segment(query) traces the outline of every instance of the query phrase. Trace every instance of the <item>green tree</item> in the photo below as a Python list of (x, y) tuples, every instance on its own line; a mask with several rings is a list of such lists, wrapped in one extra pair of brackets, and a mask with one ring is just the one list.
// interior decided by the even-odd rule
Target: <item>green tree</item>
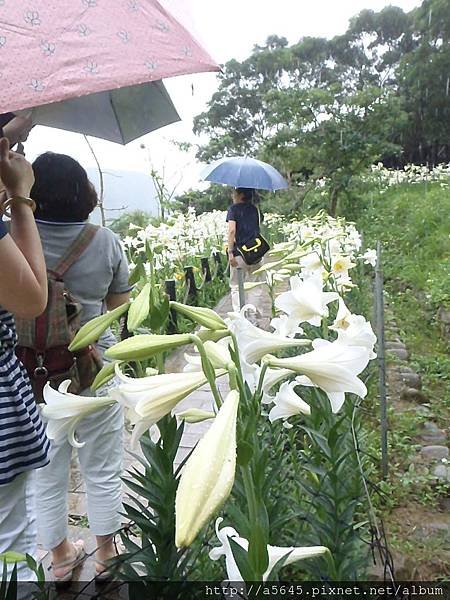
[(263, 47), (257, 46), (244, 62), (231, 61), (224, 66), (218, 91), (213, 96), (206, 111), (195, 119), (195, 133), (208, 135), (209, 142), (199, 148), (198, 157), (205, 161), (228, 155), (250, 154), (267, 160), (282, 171), (293, 184), (301, 184), (297, 210), (312, 182), (327, 179), (329, 208), (334, 215), (340, 198), (350, 197), (352, 179), (370, 164), (381, 160), (390, 166), (401, 166), (410, 161), (436, 163), (450, 160), (449, 78), (450, 68), (449, 32), (450, 28), (450, 0), (425, 0), (420, 7), (408, 13), (397, 7), (389, 6), (378, 12), (366, 10), (353, 18), (346, 34), (330, 39), (306, 37), (290, 47), (284, 38), (271, 36)]
[(130, 233), (129, 226), (134, 225), (144, 229), (153, 220), (152, 216), (144, 211), (138, 210), (122, 213), (119, 217), (114, 220), (107, 226), (121, 237), (124, 237)]
[(215, 210), (226, 210), (231, 202), (231, 194), (229, 186), (214, 185), (213, 183), (207, 190), (191, 190), (174, 198), (174, 204), (180, 211), (185, 213), (191, 207), (195, 208), (197, 214), (198, 214)]

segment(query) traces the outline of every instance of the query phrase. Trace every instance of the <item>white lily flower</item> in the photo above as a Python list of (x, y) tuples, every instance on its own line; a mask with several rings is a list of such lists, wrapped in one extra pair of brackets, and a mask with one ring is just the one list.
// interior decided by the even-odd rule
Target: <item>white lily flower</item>
[(348, 274), (348, 270), (357, 265), (354, 263), (352, 263), (351, 258), (347, 256), (337, 255), (333, 257), (331, 268), (331, 272), (335, 275), (342, 275), (346, 276)]
[(80, 420), (87, 416), (112, 405), (117, 401), (113, 398), (104, 396), (100, 397), (92, 397), (80, 396), (67, 392), (72, 381), (64, 380), (56, 391), (48, 382), (44, 388), (43, 393), (45, 404), (42, 409), (42, 414), (48, 420), (46, 432), (48, 438), (57, 442), (63, 440), (67, 437), (69, 442), (73, 447), (80, 448), (84, 446), (85, 442), (80, 442), (76, 439), (75, 430), (77, 425)]
[[(218, 560), (221, 556), (225, 556), (227, 575), (229, 581), (238, 582), (244, 581), (234, 558), (229, 539), (232, 539), (247, 552), (249, 544), (247, 539), (239, 536), (238, 532), (233, 527), (226, 527), (218, 529), (223, 520), (221, 517), (216, 520), (216, 533), (221, 545), (212, 549), (209, 553), (209, 557), (213, 560)], [(280, 547), (268, 545), (267, 547), (269, 559), (269, 564), (263, 576), (263, 581), (266, 581), (275, 565), (284, 557), (286, 557), (285, 566), (304, 559), (322, 555), (329, 550), (323, 546), (301, 547)]]
[[(216, 369), (225, 369), (232, 361), (231, 356), (229, 351), (230, 339), (226, 338), (223, 338), (217, 342), (214, 342), (209, 340), (204, 343), (204, 349), (212, 365)], [(193, 355), (185, 353), (184, 357), (187, 363), (182, 370), (185, 372), (193, 372), (202, 370), (201, 357), (197, 350)]]
[(362, 261), (363, 260), (364, 264), (369, 264), (374, 267), (376, 266), (377, 262), (377, 251), (374, 249), (368, 249), (361, 257)]
[(313, 276), (316, 275), (321, 275), (324, 270), (324, 266), (321, 260), (321, 257), (319, 253), (315, 251), (313, 251), (301, 257), (299, 262), (302, 269), (305, 275)]
[(230, 313), (230, 318), (229, 329), (236, 335), (239, 352), (243, 360), (250, 365), (258, 361), (266, 354), (290, 347), (297, 347), (310, 344), (310, 340), (299, 340), (277, 335), (263, 330), (257, 327), (244, 317), (243, 312), (247, 307), (244, 306), (240, 313)]
[(196, 353), (197, 354), (192, 354), (184, 353), (184, 357), (187, 362), (183, 368), (183, 372), (198, 372), (202, 371), (202, 367), (200, 354)]
[[(134, 422), (137, 423), (140, 419), (144, 420), (148, 427), (156, 423), (167, 414), (183, 399), (207, 383), (207, 379), (203, 372), (163, 374), (134, 379), (125, 376), (117, 366), (116, 371), (122, 382), (112, 393), (113, 397), (126, 406), (134, 416)], [(215, 373), (218, 377), (226, 372), (220, 371)]]
[(236, 463), (236, 423), (239, 400), (239, 392), (231, 391), (226, 398), (209, 430), (199, 442), (188, 459), (183, 469), (177, 491), (175, 505), (176, 521), (175, 542), (177, 547), (185, 547), (191, 544), (201, 529), (226, 500), (230, 493), (234, 483)]
[(294, 337), (298, 334), (301, 335), (305, 332), (299, 325), (298, 319), (289, 317), (286, 315), (282, 315), (272, 319), (270, 323), (274, 330), (274, 334), (284, 337)]
[(338, 301), (339, 301), (338, 310), (335, 321), (329, 328), (333, 330), (339, 331), (340, 330), (344, 330), (348, 328), (350, 324), (350, 320), (349, 320), (352, 315), (351, 311), (349, 310), (341, 296), (339, 296)]
[[(264, 404), (268, 404), (274, 402), (274, 397), (268, 394), (270, 391), (276, 384), (290, 376), (295, 374), (295, 372), (288, 369), (273, 369), (267, 368), (265, 374), (262, 386), (262, 390), (263, 396), (261, 402)], [(261, 368), (259, 366), (259, 377), (261, 372)]]
[(279, 419), (283, 419), (286, 422), (289, 417), (301, 414), (310, 415), (311, 412), (310, 407), (302, 398), (295, 393), (294, 388), (299, 384), (295, 381), (293, 382), (284, 382), (280, 387), (279, 391), (273, 399), (275, 406), (270, 410), (269, 419), (271, 423)]
[(338, 336), (336, 342), (346, 346), (364, 346), (369, 352), (369, 360), (375, 359), (377, 355), (372, 351), (377, 340), (376, 336), (369, 321), (367, 321), (363, 315), (357, 315), (351, 314), (345, 318), (347, 326), (344, 328), (337, 328)]
[(287, 368), (306, 376), (307, 380), (297, 377), (297, 381), (303, 385), (313, 385), (320, 388), (326, 392), (332, 405), (333, 412), (337, 412), (342, 405), (345, 392), (351, 392), (363, 398), (367, 395), (367, 389), (363, 382), (357, 377), (365, 368), (369, 361), (369, 350), (361, 346), (346, 346), (337, 341), (331, 342), (321, 339), (315, 339), (313, 343), (313, 351), (295, 357), (280, 359), (273, 357), (267, 357), (266, 362), (273, 367)]
[(290, 277), (291, 290), (283, 293), (275, 300), (275, 306), (287, 314), (292, 319), (297, 319), (298, 323), (307, 322), (316, 326), (320, 326), (322, 318), (328, 316), (328, 309), (327, 304), (332, 301), (338, 299), (338, 294), (334, 292), (323, 292), (323, 281), (320, 276), (315, 275), (304, 280), (297, 276)]
[(336, 286), (340, 293), (343, 293), (357, 286), (352, 282), (351, 277), (347, 274), (349, 273), (344, 273), (337, 276), (335, 276), (335, 280)]

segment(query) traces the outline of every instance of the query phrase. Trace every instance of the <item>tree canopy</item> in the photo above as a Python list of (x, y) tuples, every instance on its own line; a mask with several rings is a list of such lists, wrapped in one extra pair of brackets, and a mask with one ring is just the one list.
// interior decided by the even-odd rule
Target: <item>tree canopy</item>
[(450, 160), (450, 101), (449, 88), (450, 66), (450, 0), (424, 0), (421, 6), (409, 12), (391, 5), (378, 12), (364, 10), (352, 19), (345, 34), (332, 38), (304, 37), (291, 46), (285, 39), (272, 34), (263, 46), (255, 46), (251, 55), (241, 63), (233, 59), (224, 65), (218, 90), (210, 100), (207, 110), (194, 119), (194, 132), (207, 135), (209, 142), (199, 148), (198, 159), (208, 161), (225, 156), (249, 154), (271, 162), (292, 181), (329, 180), (330, 208), (334, 212), (338, 196), (346, 189), (353, 176), (379, 159), (389, 166), (402, 166), (409, 162), (434, 164)]

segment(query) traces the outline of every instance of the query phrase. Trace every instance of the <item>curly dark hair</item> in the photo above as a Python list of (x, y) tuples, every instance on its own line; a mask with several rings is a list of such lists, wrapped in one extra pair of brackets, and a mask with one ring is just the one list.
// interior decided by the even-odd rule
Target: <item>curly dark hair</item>
[(38, 157), (32, 165), (35, 177), (35, 182), (31, 191), (31, 196), (36, 203), (35, 218), (51, 221), (72, 222), (86, 221), (98, 202), (97, 193), (84, 168), (74, 159), (69, 156), (50, 152), (46, 152)]

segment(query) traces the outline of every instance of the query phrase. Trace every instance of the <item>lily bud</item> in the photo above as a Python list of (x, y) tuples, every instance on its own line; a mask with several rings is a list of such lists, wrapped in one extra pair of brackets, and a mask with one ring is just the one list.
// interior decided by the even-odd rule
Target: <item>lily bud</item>
[(130, 332), (135, 331), (149, 315), (150, 309), (150, 302), (151, 284), (147, 282), (131, 305), (128, 312), (127, 323), (127, 328)]
[(235, 391), (230, 391), (210, 428), (198, 444), (187, 461), (182, 473), (178, 487), (175, 506), (176, 514), (176, 525), (175, 542), (177, 547), (189, 546), (194, 540), (201, 529), (226, 500), (230, 493), (234, 483), (236, 462), (236, 422), (239, 399), (239, 394)]
[(177, 417), (189, 423), (198, 423), (207, 420), (215, 418), (215, 413), (210, 411), (206, 411), (196, 408), (192, 408), (176, 414)]
[(188, 334), (160, 335), (144, 334), (131, 337), (116, 344), (110, 348), (105, 353), (105, 357), (117, 360), (141, 360), (149, 358), (161, 352), (169, 350), (190, 343), (192, 337)]
[(209, 340), (215, 342), (219, 341), (221, 339), (230, 335), (230, 331), (227, 329), (214, 330), (201, 328), (194, 333), (203, 343)]
[(232, 361), (230, 353), (228, 347), (211, 341), (206, 341), (204, 344), (205, 351), (214, 368), (219, 369), (227, 369), (227, 367)]
[(147, 367), (145, 370), (145, 375), (148, 376), (153, 376), (159, 374), (159, 371), (156, 369), (151, 367)]
[(3, 553), (0, 553), (0, 563), (6, 562), (6, 564), (14, 564), (20, 562), (27, 562), (27, 558), (26, 555), (13, 551), (7, 551)]
[(117, 319), (128, 310), (130, 303), (125, 303), (113, 310), (97, 317), (91, 320), (81, 327), (68, 347), (71, 352), (75, 352), (88, 346), (98, 340), (103, 332)]
[(115, 373), (115, 366), (121, 361), (114, 361), (106, 364), (98, 373), (90, 387), (94, 392), (99, 388), (105, 384), (114, 377)]
[(170, 306), (178, 312), (189, 318), (195, 322), (209, 329), (216, 330), (226, 329), (226, 324), (220, 315), (211, 309), (202, 307), (195, 307), (183, 304), (171, 300)]
[(255, 288), (265, 284), (265, 282), (261, 282), (245, 282), (244, 285), (244, 289), (245, 291), (249, 291)]

